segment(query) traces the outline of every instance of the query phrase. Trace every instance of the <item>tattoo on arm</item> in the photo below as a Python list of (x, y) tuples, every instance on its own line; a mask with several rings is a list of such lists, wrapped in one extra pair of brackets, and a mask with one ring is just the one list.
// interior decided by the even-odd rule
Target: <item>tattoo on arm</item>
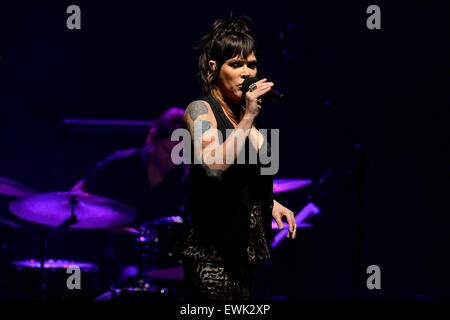
[[(194, 123), (194, 127), (195, 129), (195, 124), (199, 122), (201, 126), (201, 134), (194, 137), (195, 141), (201, 140), (201, 136), (207, 131), (211, 128), (211, 122), (207, 121), (199, 120), (200, 121), (195, 121), (199, 116), (208, 113), (208, 109), (204, 103), (200, 101), (194, 101), (189, 105), (187, 109), (188, 109), (189, 115)], [(210, 169), (207, 165), (203, 164), (201, 166), (205, 169), (207, 176), (216, 178), (221, 181), (224, 170), (214, 170)], [(203, 149), (214, 141), (214, 137), (210, 138), (212, 139), (206, 141), (202, 141)]]
[(210, 128), (211, 130), (211, 122), (207, 121), (201, 121), (202, 129), (202, 134), (209, 130)]
[(189, 105), (187, 109), (188, 109), (189, 115), (194, 122), (200, 115), (209, 113), (208, 112), (208, 109), (206, 105), (203, 102), (199, 101), (194, 101)]
[(209, 145), (215, 141), (214, 136), (213, 138), (212, 136), (210, 140), (202, 140), (202, 148), (203, 150)]
[[(194, 139), (196, 140), (200, 140), (202, 135), (211, 128), (211, 122), (207, 121), (199, 120), (194, 122)], [(201, 128), (201, 132), (200, 135), (196, 135), (195, 132), (195, 128), (197, 124), (200, 124)]]

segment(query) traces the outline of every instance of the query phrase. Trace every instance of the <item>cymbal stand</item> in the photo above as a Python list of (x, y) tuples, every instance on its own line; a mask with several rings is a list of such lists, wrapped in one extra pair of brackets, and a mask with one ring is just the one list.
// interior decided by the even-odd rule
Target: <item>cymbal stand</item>
[(78, 203), (78, 202), (73, 195), (72, 198), (69, 202), (71, 209), (71, 216), (67, 219), (60, 225), (53, 230), (49, 232), (40, 234), (41, 250), (40, 262), (41, 264), (41, 300), (47, 300), (46, 284), (47, 276), (45, 265), (45, 260), (48, 244), (49, 238), (58, 232), (63, 231), (69, 229), (71, 225), (77, 222), (78, 220), (74, 212), (75, 211), (75, 207)]
[(151, 241), (153, 240), (153, 236), (149, 232), (149, 231), (144, 228), (140, 230), (140, 234), (136, 240), (136, 244), (138, 257), (138, 265), (137, 286), (140, 288), (144, 288), (146, 285), (144, 277), (144, 273), (145, 261), (147, 257), (147, 250)]

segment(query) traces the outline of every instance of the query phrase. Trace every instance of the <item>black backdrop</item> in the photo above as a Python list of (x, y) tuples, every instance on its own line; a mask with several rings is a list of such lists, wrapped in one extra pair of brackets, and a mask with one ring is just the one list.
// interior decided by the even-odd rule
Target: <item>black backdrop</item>
[[(269, 77), (288, 98), (286, 105), (267, 104), (258, 118), (260, 128), (280, 128), (280, 169), (275, 178), (317, 179), (326, 172), (333, 172), (318, 203), (323, 213), (313, 220), (313, 228), (300, 230), (297, 241), (282, 244), (274, 254), (270, 277), (273, 295), (297, 299), (346, 299), (354, 297), (354, 267), (355, 231), (349, 170), (355, 162), (353, 142), (360, 142), (374, 166), (366, 169), (363, 194), (362, 265), (363, 283), (367, 266), (374, 264), (381, 267), (382, 290), (371, 291), (362, 286), (359, 294), (364, 298), (379, 299), (449, 298), (448, 250), (449, 138), (446, 111), (449, 105), (448, 84), (448, 11), (443, 2), (377, 2), (381, 9), (381, 30), (368, 30), (366, 25), (368, 1), (339, 3), (332, 1), (279, 1), (272, 5), (256, 2), (174, 2), (78, 1), (21, 1), (1, 7), (0, 74), (0, 176), (22, 182), (40, 191), (66, 190), (92, 166), (115, 149), (140, 145), (146, 132), (72, 130), (61, 123), (66, 118), (97, 119), (152, 120), (167, 107), (174, 106), (184, 107), (201, 93), (196, 74), (195, 44), (217, 17), (227, 17), (230, 12), (251, 17), (259, 46), (260, 74)], [(102, 243), (103, 231), (85, 231), (55, 236), (49, 247), (50, 256), (85, 260), (93, 259), (98, 253), (91, 241)], [(2, 224), (0, 237), (4, 257), (38, 257), (36, 241)], [(278, 195), (277, 199), (295, 212), (299, 211), (308, 188)], [(68, 30), (66, 8), (73, 3), (81, 7), (81, 30)], [(12, 197), (0, 196), (0, 217), (25, 224), (7, 210)], [(279, 53), (285, 49), (291, 58), (287, 63)], [(285, 34), (284, 43), (280, 42), (280, 30)], [(322, 108), (329, 102), (331, 110)]]

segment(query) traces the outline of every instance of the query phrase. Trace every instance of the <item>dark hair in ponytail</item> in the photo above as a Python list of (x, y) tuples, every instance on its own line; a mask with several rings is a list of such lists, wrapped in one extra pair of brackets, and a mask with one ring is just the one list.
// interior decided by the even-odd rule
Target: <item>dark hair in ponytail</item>
[[(245, 58), (252, 53), (256, 53), (257, 44), (251, 32), (247, 26), (244, 20), (249, 18), (244, 16), (234, 18), (230, 15), (229, 20), (221, 19), (217, 19), (213, 24), (210, 30), (206, 35), (202, 37), (197, 48), (200, 52), (198, 64), (199, 68), (199, 76), (205, 93), (215, 87), (217, 83), (217, 76), (223, 63), (227, 60), (237, 56), (241, 56)], [(217, 62), (217, 67), (214, 71), (209, 68), (209, 60), (213, 60)]]

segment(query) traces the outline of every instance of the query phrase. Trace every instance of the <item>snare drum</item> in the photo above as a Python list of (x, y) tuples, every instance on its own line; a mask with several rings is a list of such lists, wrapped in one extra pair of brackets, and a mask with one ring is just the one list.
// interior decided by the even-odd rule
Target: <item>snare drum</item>
[[(44, 262), (46, 274), (46, 299), (52, 300), (92, 299), (98, 293), (99, 281), (98, 274), (98, 266), (92, 263), (70, 260), (61, 260), (49, 259)], [(9, 262), (9, 297), (13, 299), (28, 300), (38, 300), (42, 298), (42, 273), (40, 261), (35, 259), (29, 259), (25, 260), (20, 260)], [(72, 272), (67, 272), (69, 267), (76, 267), (80, 269), (80, 289), (75, 288), (69, 289), (68, 283), (74, 283), (68, 279), (76, 273)]]

